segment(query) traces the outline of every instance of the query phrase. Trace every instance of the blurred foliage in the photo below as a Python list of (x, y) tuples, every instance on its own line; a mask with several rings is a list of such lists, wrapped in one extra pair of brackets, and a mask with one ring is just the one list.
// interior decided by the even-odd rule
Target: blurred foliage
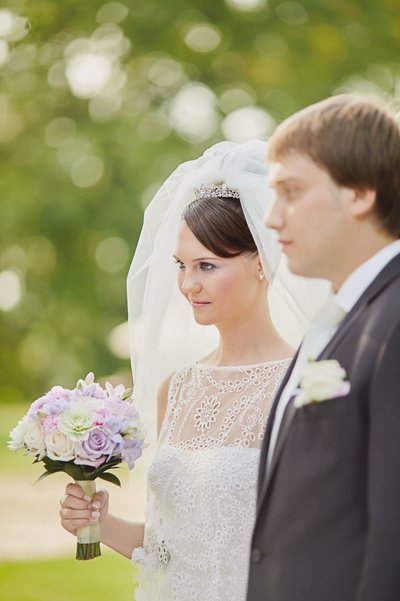
[(120, 2), (62, 0), (6, 0), (0, 16), (0, 401), (32, 400), (55, 383), (69, 386), (91, 369), (99, 376), (129, 377), (129, 363), (118, 339), (111, 349), (108, 338), (115, 328), (126, 320), (125, 278), (140, 230), (143, 208), (158, 185), (181, 161), (195, 157), (211, 144), (226, 137), (240, 142), (248, 135), (266, 136), (273, 124), (299, 108), (338, 91), (360, 89), (395, 97), (400, 94), (400, 0), (305, 0), (301, 2), (274, 0), (135, 0)]

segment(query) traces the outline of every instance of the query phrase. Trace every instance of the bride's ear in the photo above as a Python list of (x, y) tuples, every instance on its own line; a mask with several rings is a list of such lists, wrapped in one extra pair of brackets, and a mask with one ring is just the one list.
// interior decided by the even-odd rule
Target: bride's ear
[(257, 255), (257, 279), (261, 281), (265, 279), (265, 275), (263, 266), (261, 261), (259, 255)]

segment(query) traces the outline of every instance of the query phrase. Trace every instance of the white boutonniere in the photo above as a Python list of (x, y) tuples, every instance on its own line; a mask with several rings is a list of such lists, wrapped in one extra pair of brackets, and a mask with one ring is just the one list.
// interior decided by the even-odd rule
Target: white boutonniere
[(320, 361), (311, 361), (306, 365), (294, 403), (295, 407), (298, 408), (315, 402), (319, 402), (336, 397), (345, 396), (350, 390), (350, 384), (346, 379), (347, 375), (345, 371), (337, 360), (324, 360)]

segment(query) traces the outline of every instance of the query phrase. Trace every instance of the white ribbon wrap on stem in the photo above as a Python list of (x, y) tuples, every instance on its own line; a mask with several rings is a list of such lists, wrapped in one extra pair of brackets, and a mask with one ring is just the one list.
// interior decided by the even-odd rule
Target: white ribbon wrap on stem
[[(101, 554), (100, 549), (100, 533), (99, 520), (96, 520), (93, 524), (83, 527), (77, 529), (77, 559), (90, 559), (98, 556)], [(85, 494), (92, 498), (96, 492), (96, 485), (94, 480), (80, 480), (75, 482), (84, 490)]]

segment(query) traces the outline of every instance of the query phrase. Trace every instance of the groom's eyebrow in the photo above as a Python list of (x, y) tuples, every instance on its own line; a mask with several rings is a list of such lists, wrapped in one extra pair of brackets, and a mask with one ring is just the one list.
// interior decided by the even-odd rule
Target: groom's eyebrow
[(282, 176), (281, 178), (273, 179), (270, 180), (269, 185), (273, 187), (281, 186), (292, 182), (300, 181), (302, 179), (298, 176)]

